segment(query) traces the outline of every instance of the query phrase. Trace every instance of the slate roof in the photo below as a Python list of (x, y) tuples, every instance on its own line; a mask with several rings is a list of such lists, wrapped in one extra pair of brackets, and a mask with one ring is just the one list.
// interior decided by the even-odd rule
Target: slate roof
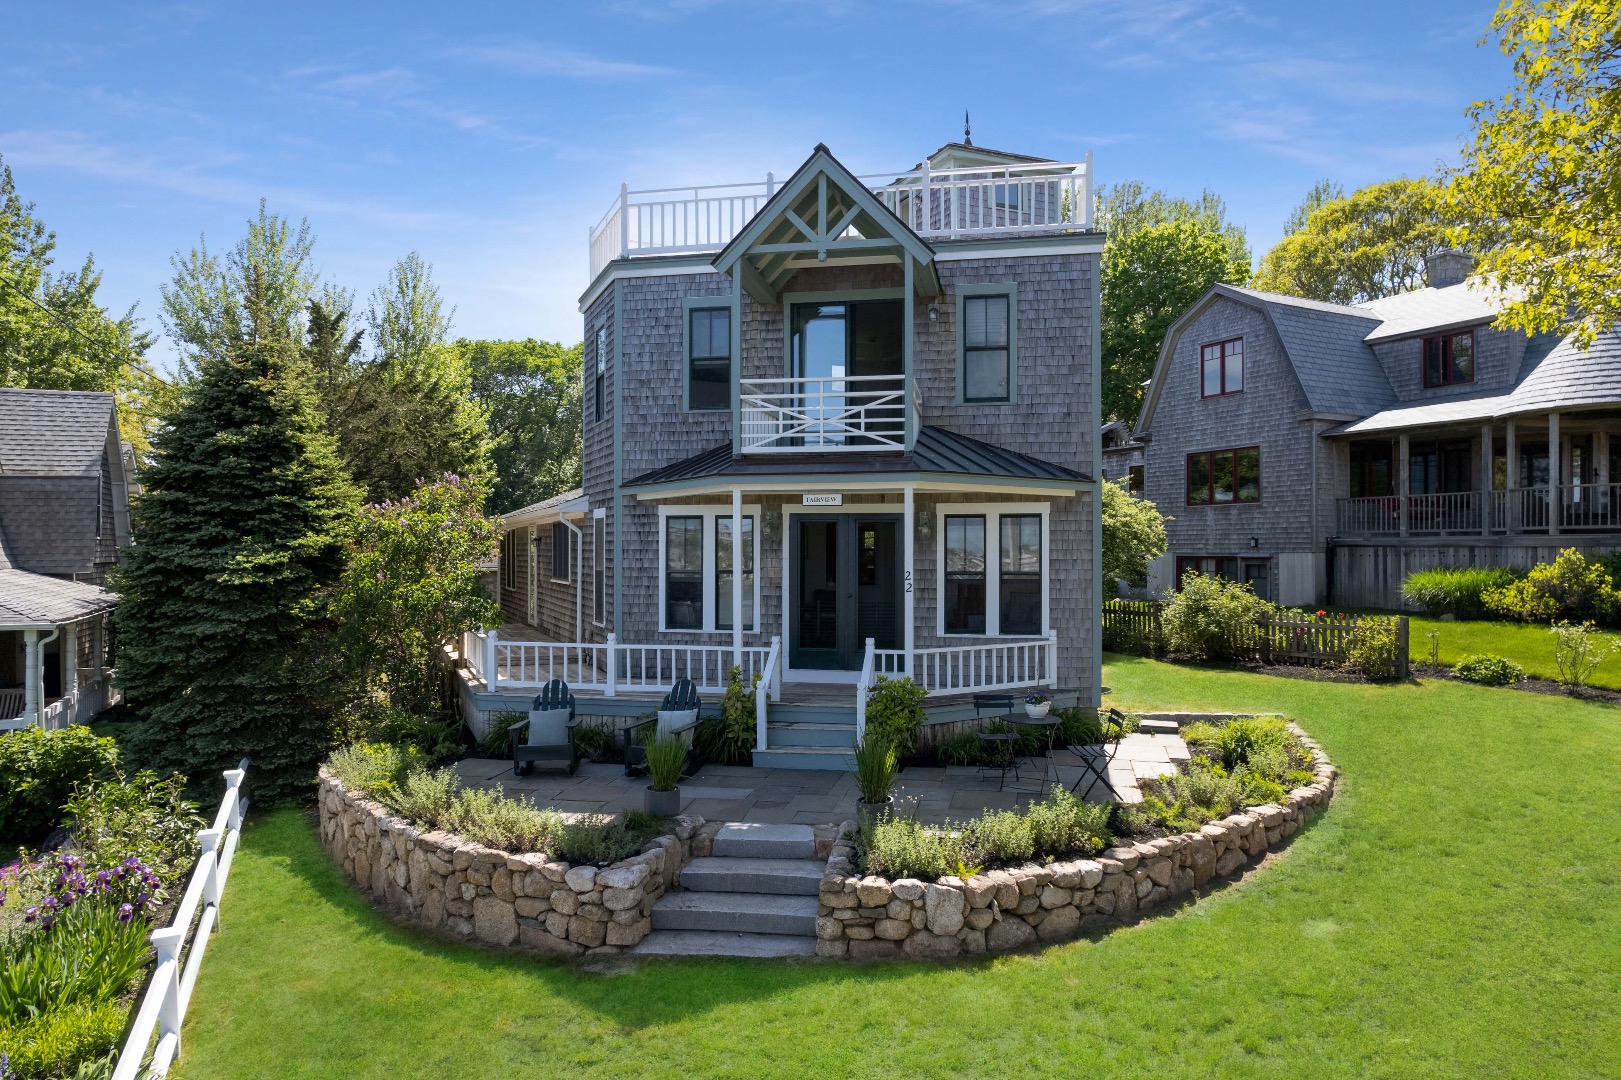
[(745, 480), (820, 474), (831, 472), (857, 477), (916, 473), (1033, 480), (1073, 484), (1091, 482), (1091, 477), (1057, 464), (1002, 448), (946, 429), (925, 426), (920, 429), (912, 452), (851, 454), (844, 452), (735, 457), (729, 442), (627, 481), (623, 487), (633, 490), (713, 478)]
[(79, 476), (99, 473), (114, 408), (114, 396), (108, 393), (0, 388), (0, 474), (43, 476)]
[(1292, 362), (1312, 411), (1336, 414), (1362, 415), (1382, 409), (1396, 400), (1396, 394), (1373, 352), (1362, 343), (1379, 324), (1377, 317), (1354, 308), (1261, 291), (1228, 286), (1222, 290), (1241, 294), (1263, 306)]
[(38, 626), (62, 624), (85, 618), (114, 607), (118, 601), (116, 595), (95, 585), (36, 574), (14, 569), (0, 569), (0, 627)]
[(1421, 332), (1489, 322), (1496, 318), (1499, 299), (1494, 291), (1468, 283), (1462, 283), (1437, 289), (1428, 287), (1367, 302), (1356, 307), (1372, 313), (1381, 320), (1380, 325), (1364, 339), (1370, 344), (1414, 335)]

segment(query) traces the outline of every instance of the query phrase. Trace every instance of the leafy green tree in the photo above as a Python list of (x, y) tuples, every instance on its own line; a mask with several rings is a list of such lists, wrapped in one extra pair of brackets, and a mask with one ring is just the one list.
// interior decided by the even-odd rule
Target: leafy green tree
[(486, 494), (479, 485), (449, 475), (421, 483), (405, 499), (363, 506), (349, 538), (348, 559), (334, 602), (338, 644), (350, 673), (358, 679), (364, 699), (420, 716), (431, 714), (437, 706), (437, 664), (441, 648), (463, 634), (498, 622), (499, 608), (481, 591), (479, 561), (493, 551), (500, 537), (495, 523), (481, 512)]
[(170, 420), (157, 437), (134, 515), (135, 543), (114, 581), (123, 599), (114, 616), (120, 640), (119, 681), (140, 722), (128, 744), (138, 766), (185, 773), (204, 784), (245, 755), (252, 757), (255, 798), (271, 804), (307, 796), (317, 763), (329, 748), (339, 670), (327, 654), (326, 602), (344, 564), (343, 535), (356, 502), (317, 409), (301, 356), (281, 313), (260, 306), (249, 289), (247, 321), (220, 357), (201, 355)]
[(1452, 246), (1443, 189), (1427, 179), (1401, 178), (1363, 187), (1347, 197), (1324, 202), (1309, 214), (1300, 229), (1281, 239), (1263, 259), (1250, 285), (1256, 289), (1340, 304), (1355, 304), (1423, 287), (1426, 256)]
[(1146, 584), (1149, 564), (1164, 554), (1167, 547), (1165, 519), (1152, 501), (1134, 495), (1117, 482), (1104, 480), (1102, 484), (1102, 573), (1105, 582), (1122, 580), (1137, 588)]
[(1096, 217), (1111, 239), (1122, 239), (1151, 226), (1180, 221), (1192, 221), (1208, 232), (1220, 234), (1227, 243), (1230, 261), (1249, 267), (1252, 256), (1243, 227), (1227, 220), (1225, 201), (1221, 196), (1206, 189), (1195, 202), (1172, 196), (1162, 190), (1149, 188), (1140, 181), (1126, 181), (1119, 184), (1100, 187)]
[(1142, 383), (1151, 376), (1164, 337), (1171, 324), (1215, 282), (1242, 284), (1249, 273), (1247, 261), (1235, 260), (1229, 238), (1196, 220), (1180, 220), (1148, 225), (1106, 243), (1101, 283), (1103, 356), (1104, 360), (1102, 411), (1105, 417), (1136, 422), (1143, 395)]
[(1621, 3), (1616, 0), (1503, 0), (1490, 26), (1503, 52), (1512, 58), (1516, 85), (1497, 102), (1478, 102), (1469, 110), (1476, 127), (1447, 190), (1462, 223), (1459, 240), (1477, 256), (1477, 271), (1506, 294), (1501, 320), (1528, 333), (1573, 329), (1582, 347), (1621, 319), (1621, 131)]
[(1291, 212), (1284, 224), (1284, 235), (1292, 235), (1300, 232), (1304, 229), (1312, 214), (1327, 204), (1344, 198), (1344, 191), (1342, 186), (1328, 179), (1317, 181), (1309, 190), (1304, 199)]
[(473, 396), (488, 409), (495, 477), (488, 503), (489, 513), (506, 513), (579, 486), (581, 462), (581, 378), (583, 346), (536, 341), (479, 341), (460, 339), (454, 345), (471, 370)]

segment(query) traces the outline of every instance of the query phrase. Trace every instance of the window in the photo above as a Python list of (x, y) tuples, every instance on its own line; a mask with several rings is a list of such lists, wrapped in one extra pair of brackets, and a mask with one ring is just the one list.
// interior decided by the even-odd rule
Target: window
[(1145, 488), (1145, 465), (1133, 465), (1129, 467), (1127, 488), (1131, 493), (1141, 495)]
[(517, 571), (519, 540), (518, 530), (510, 530), (502, 534), (501, 566), (503, 587), (514, 590), (517, 586)]
[(1423, 374), (1425, 387), (1439, 387), (1472, 382), (1474, 377), (1472, 331), (1423, 339)]
[(1243, 338), (1236, 338), (1204, 345), (1201, 349), (1201, 393), (1203, 397), (1217, 396), (1242, 392), (1244, 383), (1243, 350)]
[(703, 628), (703, 517), (685, 516), (669, 516), (665, 522), (665, 624), (668, 629), (693, 630)]
[(598, 625), (604, 625), (606, 621), (605, 586), (606, 540), (605, 515), (599, 510), (593, 518), (593, 621)]
[(999, 627), (1002, 634), (1036, 635), (1041, 632), (1042, 621), (1041, 566), (1041, 519), (1039, 515), (1029, 514), (1013, 515), (1005, 514), (1000, 517), (1000, 577), (999, 588), (1000, 610)]
[(729, 307), (695, 308), (688, 312), (688, 393), (687, 408), (694, 411), (729, 409), (731, 401), (731, 311)]
[(598, 327), (596, 339), (596, 369), (593, 394), (594, 402), (594, 420), (600, 423), (605, 417), (605, 394), (607, 335), (606, 325)]
[(552, 561), (551, 580), (564, 583), (571, 581), (572, 531), (563, 521), (556, 521), (551, 525), (551, 557)]
[(1174, 588), (1179, 589), (1186, 574), (1194, 572), (1207, 576), (1245, 584), (1258, 596), (1264, 599), (1270, 599), (1270, 559), (1243, 559), (1227, 556), (1178, 556), (1175, 562), (1176, 576)]
[(1020, 209), (1021, 201), (1021, 186), (1015, 182), (1007, 184), (997, 184), (993, 186), (993, 204), (998, 209), (1018, 211)]
[(1394, 476), (1392, 446), (1388, 441), (1366, 443), (1352, 443), (1349, 450), (1350, 478), (1349, 488), (1351, 498), (1388, 496), (1394, 494), (1393, 482)]
[[(719, 630), (731, 630), (733, 626), (733, 571), (732, 518), (729, 512), (715, 517), (715, 627)], [(743, 536), (742, 594), (744, 630), (755, 629), (754, 518), (746, 515), (742, 520)]]
[(963, 398), (965, 402), (1007, 402), (1011, 400), (1010, 298), (1006, 295), (966, 296), (963, 301)]
[(946, 633), (967, 634), (984, 634), (986, 610), (986, 558), (985, 516), (949, 515), (945, 517), (945, 570), (944, 629)]
[(1186, 503), (1190, 506), (1258, 502), (1260, 498), (1260, 476), (1259, 451), (1257, 447), (1248, 447), (1187, 455), (1187, 484)]

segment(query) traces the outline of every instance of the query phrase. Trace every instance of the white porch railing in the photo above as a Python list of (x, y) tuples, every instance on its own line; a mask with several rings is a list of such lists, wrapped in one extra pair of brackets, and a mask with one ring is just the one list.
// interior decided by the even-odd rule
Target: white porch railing
[[(164, 1077), (180, 1052), (181, 1028), (210, 936), (218, 926), (219, 906), (239, 839), (242, 819), (247, 806), (240, 787), (250, 761), (243, 759), (237, 769), (224, 772), (226, 790), (211, 828), (198, 833), (202, 853), (169, 928), (154, 930), (150, 935), (158, 962), (116, 1063), (112, 1080), (132, 1080), (141, 1075)], [(142, 1062), (155, 1030), (158, 1038), (147, 1073), (141, 1071)], [(190, 928), (201, 907), (194, 935)]]
[[(498, 629), (469, 634), (464, 644), (474, 673), (490, 692), (506, 689), (538, 689), (553, 679), (561, 679), (573, 690), (599, 691), (610, 698), (620, 692), (663, 692), (681, 677), (691, 679), (701, 693), (720, 694), (726, 691), (728, 673), (737, 660), (730, 645), (631, 644), (620, 642), (613, 633), (602, 643), (501, 640)], [(756, 674), (763, 674), (776, 645), (768, 647), (752, 646), (742, 649), (742, 678), (747, 687)]]
[(871, 638), (865, 639), (863, 665), (855, 687), (855, 740), (858, 745), (864, 740), (866, 721), (866, 711), (868, 694), (876, 682), (875, 666), (876, 662), (875, 640)]
[(888, 451), (904, 448), (906, 420), (906, 389), (903, 375), (748, 379), (739, 385), (741, 451), (747, 453), (812, 452), (826, 449)]
[[(914, 650), (912, 679), (931, 696), (1046, 686), (1057, 687), (1057, 634), (1051, 631), (1047, 637), (1013, 642), (990, 642)], [(906, 673), (905, 653), (897, 650), (880, 652), (880, 673), (897, 676)]]
[[(916, 170), (884, 172), (858, 177), (878, 199), (918, 234), (932, 238), (991, 236), (1091, 227), (1094, 208), (1091, 157), (1081, 162), (1046, 162), (936, 170), (925, 166)], [(770, 173), (763, 182), (631, 191), (623, 184), (615, 202), (588, 233), (592, 278), (615, 258), (720, 250), (755, 216), (778, 187)]]
[(771, 646), (762, 670), (762, 677), (755, 686), (756, 704), (757, 739), (756, 748), (760, 750), (768, 749), (768, 726), (769, 700), (780, 700), (781, 676), (780, 670), (781, 636), (773, 636)]

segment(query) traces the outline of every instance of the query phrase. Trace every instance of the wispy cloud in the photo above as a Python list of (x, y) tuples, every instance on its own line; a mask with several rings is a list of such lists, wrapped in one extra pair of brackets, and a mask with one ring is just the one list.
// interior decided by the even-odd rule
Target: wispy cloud
[(315, 64), (291, 69), (284, 73), (288, 82), (317, 97), (335, 99), (349, 106), (361, 106), (380, 114), (401, 115), (427, 120), (464, 132), (476, 132), (514, 145), (532, 148), (549, 146), (550, 140), (515, 129), (486, 113), (449, 104), (442, 95), (435, 92), (424, 77), (412, 70), (398, 66), (374, 70), (350, 70), (339, 65)]
[(460, 46), (449, 51), (451, 55), (470, 63), (524, 73), (587, 81), (618, 81), (666, 76), (677, 73), (672, 68), (603, 58), (561, 47), (533, 42), (508, 42), (499, 44)]

